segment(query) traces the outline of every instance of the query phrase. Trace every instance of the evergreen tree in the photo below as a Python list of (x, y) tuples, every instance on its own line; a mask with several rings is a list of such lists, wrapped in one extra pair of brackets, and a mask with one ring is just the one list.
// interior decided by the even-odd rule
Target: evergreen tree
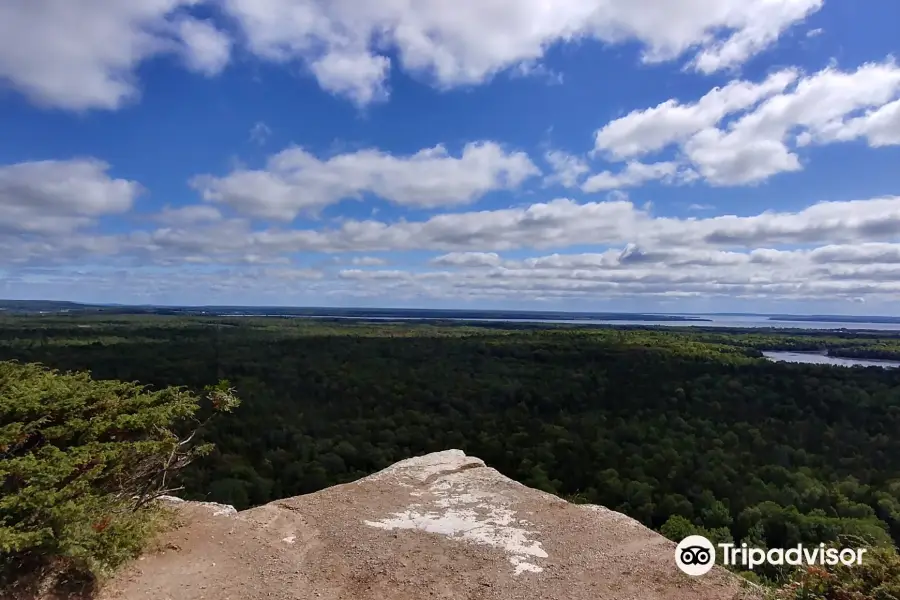
[(0, 574), (6, 581), (52, 563), (76, 571), (102, 576), (135, 554), (160, 523), (152, 499), (179, 489), (172, 480), (182, 469), (212, 448), (209, 444), (196, 444), (199, 431), (213, 414), (233, 409), (239, 403), (227, 382), (207, 389), (202, 399), (182, 388), (170, 387), (154, 391), (133, 383), (94, 380), (86, 373), (60, 373), (36, 364), (0, 363)]

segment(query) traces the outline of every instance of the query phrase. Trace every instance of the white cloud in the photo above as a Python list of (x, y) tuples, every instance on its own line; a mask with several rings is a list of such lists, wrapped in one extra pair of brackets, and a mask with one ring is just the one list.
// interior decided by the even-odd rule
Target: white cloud
[(388, 93), (384, 83), (390, 68), (390, 60), (383, 56), (374, 56), (364, 52), (331, 52), (312, 62), (311, 69), (322, 88), (332, 93), (346, 96), (359, 106), (367, 105), (373, 101), (386, 99)]
[[(558, 300), (620, 298), (632, 296), (777, 299), (892, 300), (900, 291), (900, 196), (857, 201), (819, 203), (795, 212), (697, 218), (659, 217), (624, 200), (579, 204), (566, 199), (514, 209), (440, 215), (420, 222), (347, 221), (337, 227), (317, 230), (256, 229), (247, 220), (222, 218), (204, 205), (168, 209), (156, 217), (165, 227), (117, 235), (95, 235), (61, 230), (38, 237), (0, 234), (0, 263), (34, 290), (44, 289), (36, 282), (54, 278), (57, 290), (65, 283), (67, 264), (79, 269), (78, 285), (94, 280), (93, 290), (109, 279), (91, 279), (90, 269), (127, 269), (130, 279), (115, 290), (122, 292), (128, 284), (139, 290), (202, 291), (210, 298), (247, 289), (289, 297), (314, 290), (318, 297), (459, 298), (489, 297), (498, 301), (538, 297)], [(342, 260), (315, 269), (295, 263), (297, 254), (421, 250), (443, 252), (422, 264), (417, 252), (392, 261), (409, 267), (384, 269), (381, 259), (359, 253), (348, 261), (356, 268), (341, 269)], [(80, 212), (94, 215), (123, 209), (129, 200), (112, 201), (84, 192)], [(588, 244), (598, 251), (571, 253), (566, 249)], [(3, 189), (18, 188), (6, 176)]]
[(144, 61), (159, 54), (182, 53), (189, 68), (207, 74), (219, 73), (229, 61), (231, 43), (225, 33), (207, 22), (186, 17), (188, 8), (217, 7), (239, 28), (247, 50), (266, 61), (303, 63), (323, 88), (363, 105), (386, 97), (392, 54), (405, 72), (433, 81), (440, 88), (479, 84), (508, 69), (513, 73), (550, 73), (541, 61), (551, 45), (591, 39), (610, 44), (637, 41), (645, 62), (670, 61), (687, 55), (690, 66), (704, 73), (733, 68), (772, 45), (787, 29), (820, 8), (823, 0), (592, 0), (562, 0), (549, 4), (541, 0), (434, 0), (418, 2), (379, 0), (363, 3), (353, 0), (95, 0), (79, 3), (50, 0), (8, 0), (0, 4), (0, 76), (37, 103), (66, 109), (117, 108), (138, 94), (135, 70)]
[(758, 84), (746, 81), (733, 81), (721, 88), (715, 88), (694, 103), (684, 105), (675, 99), (670, 99), (650, 109), (634, 111), (609, 123), (595, 133), (595, 152), (604, 152), (615, 158), (621, 159), (639, 156), (662, 149), (673, 143), (683, 142), (702, 129), (713, 126), (728, 115), (753, 107), (764, 99), (785, 90), (797, 77), (797, 72), (791, 69), (774, 73)]
[(877, 263), (900, 264), (900, 244), (884, 243), (862, 243), (850, 245), (829, 245), (817, 248), (808, 253), (811, 261), (819, 263), (849, 263), (868, 264)]
[(290, 256), (299, 252), (366, 252), (430, 250), (449, 253), (435, 260), (441, 265), (498, 264), (495, 253), (517, 249), (563, 249), (578, 245), (605, 246), (625, 245), (628, 254), (617, 259), (633, 263), (648, 260), (662, 249), (668, 253), (690, 252), (691, 261), (711, 250), (748, 251), (758, 264), (780, 264), (792, 256), (777, 246), (822, 244), (839, 247), (863, 243), (866, 251), (884, 253), (889, 246), (868, 245), (900, 243), (900, 196), (867, 200), (819, 203), (797, 212), (765, 212), (752, 216), (724, 216), (680, 218), (654, 216), (647, 207), (639, 208), (626, 199), (581, 204), (565, 199), (519, 208), (438, 215), (423, 221), (387, 223), (376, 221), (346, 221), (336, 227), (319, 229), (255, 229), (244, 219), (200, 220), (167, 218), (167, 227), (116, 236), (96, 236), (94, 243), (105, 249), (114, 243), (125, 255), (137, 253), (150, 259), (154, 257), (206, 256), (210, 261), (230, 260), (243, 255)]
[(800, 171), (802, 167), (798, 156), (789, 150), (786, 145), (779, 140), (761, 136), (755, 137), (729, 134), (718, 129), (711, 128), (699, 132), (685, 144), (685, 151), (706, 181), (714, 185), (736, 185), (758, 183), (778, 173)]
[(407, 279), (411, 279), (415, 277), (413, 273), (401, 270), (371, 270), (349, 269), (345, 269), (338, 272), (338, 277), (346, 279), (373, 280), (384, 280)]
[(813, 28), (815, 29), (811, 29), (806, 33), (806, 37), (810, 38), (817, 37), (823, 34), (825, 29), (821, 28)]
[(705, 129), (685, 144), (685, 152), (696, 165), (699, 172), (711, 182), (716, 184), (753, 183), (780, 172), (802, 169), (797, 155), (787, 146), (789, 133), (798, 129), (809, 134), (814, 139), (827, 136), (827, 132), (844, 127), (846, 119), (856, 111), (884, 105), (900, 94), (900, 70), (892, 59), (881, 63), (867, 64), (852, 72), (843, 72), (831, 67), (800, 80), (792, 91), (772, 97), (725, 129)]
[(354, 266), (382, 266), (387, 265), (388, 261), (382, 258), (369, 256), (363, 256), (361, 257), (354, 257), (351, 262)]
[(714, 210), (715, 206), (708, 204), (701, 204), (696, 203), (688, 205), (688, 210), (695, 211), (703, 211)]
[(254, 279), (261, 280), (271, 279), (280, 280), (303, 280), (301, 281), (321, 279), (325, 276), (322, 271), (316, 269), (300, 268), (268, 268), (260, 271), (253, 271)]
[[(502, 300), (539, 296), (551, 299), (653, 297), (719, 297), (769, 299), (814, 299), (824, 294), (838, 301), (856, 302), (860, 295), (882, 301), (889, 300), (900, 291), (900, 264), (831, 265), (823, 267), (811, 258), (815, 251), (778, 251), (762, 248), (748, 253), (713, 250), (693, 250), (644, 252), (632, 246), (596, 254), (560, 254), (536, 256), (520, 260), (504, 260), (500, 255), (488, 261), (432, 261), (437, 266), (453, 266), (452, 270), (426, 271), (348, 269), (337, 272), (334, 284), (341, 294), (399, 297), (442, 298), (490, 298)], [(757, 260), (758, 255), (772, 252), (788, 255), (778, 261)]]
[(182, 18), (177, 23), (177, 31), (184, 45), (182, 50), (186, 64), (190, 69), (209, 76), (218, 75), (230, 61), (231, 41), (229, 37), (209, 22), (190, 18)]
[(821, 144), (839, 141), (847, 141), (859, 138), (865, 138), (871, 147), (881, 147), (891, 145), (900, 145), (900, 99), (883, 105), (876, 109), (867, 111), (864, 115), (848, 119), (844, 121), (835, 121), (824, 126), (812, 133), (804, 132), (804, 137), (798, 140), (798, 145), (805, 145), (809, 143), (817, 143)]
[(612, 44), (636, 40), (642, 45), (644, 62), (660, 62), (693, 54), (692, 66), (705, 73), (735, 67), (775, 42), (786, 29), (820, 8), (823, 0), (675, 0), (663, 3), (656, 0), (562, 0), (549, 4), (541, 0), (471, 0), (415, 2), (376, 0), (363, 4), (350, 0), (323, 2), (311, 0), (223, 0), (227, 11), (239, 22), (251, 51), (265, 59), (282, 62), (297, 60), (307, 63), (324, 88), (346, 95), (361, 104), (384, 96), (386, 79), (390, 65), (386, 50), (396, 50), (399, 65), (407, 72), (432, 78), (440, 88), (478, 84), (511, 67), (536, 69), (547, 48), (556, 43), (593, 39)]
[(567, 188), (576, 187), (583, 176), (591, 170), (588, 165), (582, 158), (557, 150), (553, 150), (545, 153), (545, 160), (551, 166), (553, 173), (545, 178), (545, 184), (550, 185), (557, 183)]
[(679, 167), (676, 162), (661, 162), (650, 164), (646, 164), (635, 161), (629, 161), (623, 170), (617, 173), (606, 171), (591, 176), (582, 184), (581, 189), (586, 192), (597, 192), (637, 186), (643, 183), (654, 180), (661, 180), (667, 183), (675, 183), (688, 182), (696, 179), (696, 175), (692, 170)]
[(895, 260), (900, 244), (884, 244), (882, 250), (891, 253), (886, 264), (840, 264), (823, 266), (817, 257), (821, 251), (840, 248), (835, 246), (820, 249), (785, 251), (764, 248), (741, 252), (706, 249), (655, 250), (645, 251), (633, 245), (592, 254), (555, 254), (508, 261), (493, 253), (488, 261), (477, 260), (479, 253), (470, 253), (475, 260), (456, 260), (465, 257), (461, 252), (449, 261), (434, 259), (432, 265), (455, 267), (448, 271), (417, 271), (389, 270), (373, 271), (345, 270), (338, 275), (342, 280), (356, 282), (358, 291), (372, 294), (409, 294), (414, 296), (451, 298), (463, 296), (502, 299), (539, 295), (552, 299), (646, 297), (719, 297), (769, 299), (815, 299), (825, 293), (835, 300), (856, 302), (860, 294), (884, 302), (900, 292), (900, 264)]
[(852, 71), (841, 71), (833, 66), (800, 78), (791, 70), (775, 73), (759, 84), (738, 81), (710, 92), (695, 103), (683, 104), (673, 99), (646, 110), (638, 110), (611, 122), (596, 133), (595, 150), (619, 159), (660, 151), (674, 144), (679, 148), (677, 161), (692, 168), (709, 183), (715, 185), (737, 185), (758, 183), (778, 173), (802, 170), (803, 166), (795, 148), (814, 143), (828, 143), (864, 137), (872, 147), (900, 144), (900, 69), (890, 57), (881, 63), (867, 63)]
[(37, 161), (0, 166), (0, 234), (4, 230), (22, 233), (45, 234), (65, 234), (90, 225), (97, 217), (127, 212), (142, 188), (137, 182), (110, 178), (107, 172), (110, 165), (95, 159), (74, 159), (63, 161)]
[(507, 152), (494, 142), (466, 144), (459, 157), (451, 156), (443, 146), (424, 149), (410, 156), (395, 156), (373, 149), (362, 150), (321, 160), (301, 148), (290, 148), (270, 157), (264, 170), (236, 170), (224, 177), (202, 176), (194, 179), (192, 185), (200, 190), (206, 200), (224, 203), (246, 214), (287, 221), (303, 211), (315, 211), (346, 198), (360, 198), (363, 193), (371, 193), (398, 204), (422, 208), (467, 204), (493, 190), (515, 188), (528, 178), (540, 173), (524, 152)]
[[(84, 234), (62, 233), (62, 228), (57, 227), (27, 230), (26, 232), (5, 232), (0, 225), (0, 265), (6, 264), (13, 265), (67, 266), (78, 265), (80, 261), (111, 259), (121, 253), (125, 247), (119, 238), (112, 236), (93, 236)], [(73, 223), (77, 226), (82, 223)]]
[(188, 205), (177, 208), (165, 207), (155, 218), (163, 224), (171, 226), (182, 226), (203, 223), (217, 222), (223, 219), (222, 215), (218, 209), (212, 206), (206, 205)]
[(564, 248), (581, 244), (601, 245), (635, 243), (643, 247), (670, 247), (754, 248), (783, 244), (852, 243), (867, 241), (893, 241), (900, 238), (900, 196), (868, 200), (818, 203), (795, 213), (764, 212), (758, 215), (743, 217), (725, 215), (705, 218), (654, 217), (648, 210), (638, 208), (629, 201), (620, 200), (579, 204), (566, 198), (520, 208), (439, 215), (423, 221), (388, 224), (375, 221), (351, 221), (334, 230), (318, 231), (295, 231), (258, 237), (260, 243), (274, 243), (305, 250), (409, 250), (420, 249), (487, 252), (526, 248)]
[(431, 260), (431, 264), (443, 266), (456, 267), (495, 266), (500, 265), (501, 260), (498, 254), (492, 252), (488, 253), (482, 252), (452, 252), (435, 258)]
[(134, 70), (143, 60), (165, 53), (181, 53), (192, 68), (209, 74), (220, 71), (227, 59), (225, 37), (205, 23), (177, 17), (178, 10), (196, 4), (196, 0), (93, 0), (89, 2), (67, 2), (56, 0), (8, 0), (0, 3), (0, 78), (38, 104), (72, 110), (115, 109), (137, 96), (138, 87)]
[(825, 0), (792, 0), (785, 2), (761, 2), (756, 5), (752, 14), (735, 14), (731, 17), (735, 19), (730, 24), (738, 30), (725, 40), (707, 45), (694, 59), (693, 65), (699, 72), (710, 73), (731, 68), (741, 64), (775, 42), (788, 27), (803, 20), (812, 13), (818, 11), (822, 6)]

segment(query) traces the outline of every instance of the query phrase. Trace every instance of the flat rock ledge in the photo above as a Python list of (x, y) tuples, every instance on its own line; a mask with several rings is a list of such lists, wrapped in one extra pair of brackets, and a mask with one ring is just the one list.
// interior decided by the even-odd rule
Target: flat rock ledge
[(575, 600), (735, 600), (761, 597), (752, 585), (718, 567), (702, 577), (692, 578), (678, 570), (674, 561), (675, 544), (626, 516), (599, 506), (571, 504), (557, 497), (517, 483), (460, 450), (448, 450), (405, 460), (361, 480), (239, 512), (226, 505), (182, 501), (173, 497), (162, 498), (179, 512), (181, 525), (163, 535), (154, 549), (133, 563), (102, 589), (100, 600), (254, 600), (258, 599), (391, 600), (451, 599), (468, 600), (542, 599)]

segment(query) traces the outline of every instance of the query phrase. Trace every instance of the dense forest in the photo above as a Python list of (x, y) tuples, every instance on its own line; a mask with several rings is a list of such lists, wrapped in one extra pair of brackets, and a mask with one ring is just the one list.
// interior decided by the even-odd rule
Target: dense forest
[(891, 333), (739, 331), (679, 328), (472, 325), (444, 323), (353, 323), (284, 318), (90, 317), (49, 316), (0, 318), (0, 359), (39, 362), (60, 370), (88, 370), (97, 378), (139, 382), (158, 388), (180, 384), (196, 391), (227, 378), (243, 400), (242, 407), (211, 425), (206, 437), (217, 449), (184, 473), (185, 496), (247, 507), (353, 480), (412, 455), (459, 447), (520, 482), (578, 501), (606, 505), (675, 537), (686, 531), (705, 531), (712, 537), (780, 547), (857, 536), (873, 544), (900, 542), (900, 369), (773, 363), (761, 357), (760, 350), (781, 349), (880, 353), (900, 346)]

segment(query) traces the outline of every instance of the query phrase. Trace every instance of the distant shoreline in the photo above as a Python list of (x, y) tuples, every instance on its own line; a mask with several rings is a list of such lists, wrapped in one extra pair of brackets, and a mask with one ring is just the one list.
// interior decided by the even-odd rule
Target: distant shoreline
[(699, 313), (595, 312), (524, 310), (433, 309), (421, 308), (372, 308), (261, 306), (235, 306), (219, 305), (197, 306), (95, 304), (50, 300), (0, 300), (0, 315), (169, 315), (219, 317), (239, 316), (252, 317), (281, 317), (383, 319), (514, 321), (549, 321), (579, 323), (602, 322), (663, 323), (716, 323), (723, 317), (753, 318), (759, 322), (788, 323), (807, 323), (900, 325), (900, 316), (803, 315), (750, 313)]
[(818, 322), (841, 323), (851, 323), (896, 324), (900, 323), (900, 317), (876, 316), (845, 316), (823, 315), (811, 315), (807, 316), (793, 315), (780, 315), (778, 316), (769, 316), (768, 320), (772, 321), (795, 322)]
[(0, 314), (54, 314), (58, 315), (87, 314), (132, 315), (237, 316), (331, 318), (335, 317), (352, 318), (445, 319), (463, 320), (476, 319), (507, 321), (551, 320), (576, 322), (592, 321), (687, 322), (712, 322), (713, 319), (695, 316), (613, 312), (588, 312), (446, 309), (353, 308), (307, 307), (199, 306), (157, 306), (93, 305), (59, 301), (10, 301), (0, 300)]

